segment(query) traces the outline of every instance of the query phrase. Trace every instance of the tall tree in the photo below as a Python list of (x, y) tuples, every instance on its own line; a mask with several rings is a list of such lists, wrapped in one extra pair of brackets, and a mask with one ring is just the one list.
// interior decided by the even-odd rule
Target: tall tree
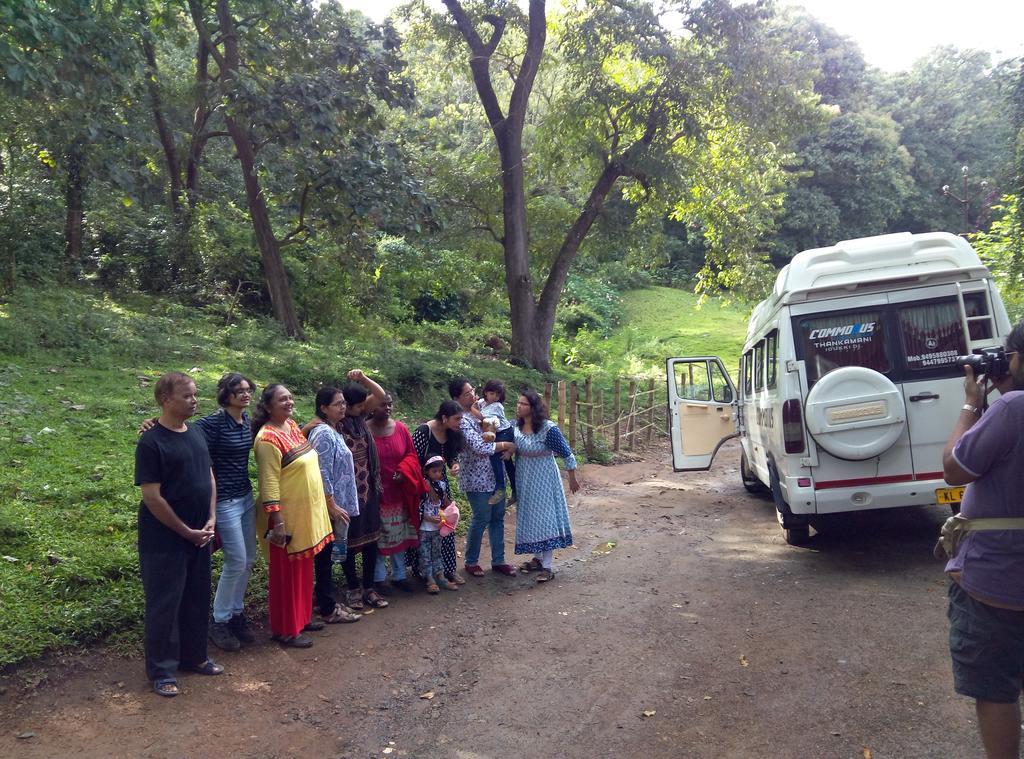
[[(711, 2), (685, 15), (686, 36), (668, 32), (651, 3), (637, 0), (579, 2), (569, 7), (560, 23), (558, 63), (568, 83), (557, 124), (574, 126), (545, 141), (564, 161), (593, 171), (557, 249), (546, 254), (533, 250), (528, 223), (524, 133), (531, 95), (545, 51), (548, 29), (545, 1), (531, 0), (525, 17), (513, 3), (443, 1), (463, 43), (469, 50), (469, 69), (499, 154), (503, 225), (501, 234), (512, 329), (512, 354), (542, 371), (551, 371), (550, 346), (559, 297), (581, 246), (617, 184), (627, 199), (689, 219), (700, 218), (713, 248), (722, 252), (722, 263), (749, 252), (781, 202), (779, 165), (786, 155), (772, 140), (787, 143), (796, 110), (808, 104), (802, 78), (781, 97), (772, 87), (788, 62), (785, 53), (758, 31), (764, 16), (760, 9), (735, 9), (724, 2)], [(498, 53), (512, 29), (521, 54)], [(506, 74), (513, 80), (504, 107), (500, 98)], [(534, 272), (543, 279), (538, 293), (534, 286)], [(548, 261), (541, 271), (537, 259)]]
[[(1008, 183), (1012, 140), (1011, 116), (1005, 98), (1015, 71), (1005, 64), (993, 66), (988, 52), (938, 48), (914, 64), (911, 70), (893, 77), (893, 98), (880, 106), (890, 109), (901, 130), (901, 140), (912, 160), (913, 188), (893, 226), (911, 231), (944, 230), (957, 233), (965, 232), (961, 205), (942, 195), (943, 185), (957, 185), (962, 165), (969, 166), (971, 182), (969, 193), (973, 199), (969, 210), (970, 224), (976, 226), (986, 207), (1006, 189)], [(987, 191), (980, 191), (981, 181), (987, 182)]]
[(5, 88), (23, 97), (32, 97), (37, 103), (36, 115), (40, 123), (40, 131), (51, 144), (51, 153), (64, 175), (65, 219), (65, 268), (72, 273), (82, 266), (86, 186), (88, 182), (90, 144), (117, 122), (118, 98), (130, 90), (135, 63), (132, 50), (122, 44), (123, 22), (118, 4), (111, 6), (104, 2), (76, 2), (72, 0), (13, 0), (0, 6), (0, 67)]
[[(265, 279), (275, 317), (289, 336), (302, 339), (304, 334), (295, 305), (290, 283), (281, 252), (281, 244), (273, 229), (265, 195), (262, 190), (257, 168), (257, 156), (260, 146), (250, 127), (253, 116), (245, 110), (236, 107), (224, 112), (223, 119), (235, 147), (238, 161), (241, 168), (249, 212), (260, 251)], [(200, 0), (189, 0), (189, 7), (200, 38), (200, 44), (215, 58), (220, 70), (219, 79), (231, 97), (231, 90), (244, 86), (238, 24), (233, 14), (229, 0), (216, 0), (215, 7), (216, 28), (219, 46), (207, 27), (204, 9)]]
[[(379, 218), (384, 210), (395, 211), (418, 193), (406, 180), (401, 149), (382, 137), (390, 109), (405, 106), (412, 97), (411, 86), (404, 76), (397, 35), (389, 25), (378, 27), (346, 13), (337, 2), (255, 0), (245, 5), (248, 16), (236, 17), (231, 0), (215, 0), (211, 8), (201, 0), (187, 0), (199, 38), (216, 65), (217, 110), (235, 149), (274, 314), (288, 335), (301, 337), (303, 333), (282, 251), (287, 246), (309, 240), (319, 223), (336, 224), (344, 217)], [(276, 229), (286, 218), (292, 230), (279, 234)], [(405, 196), (394, 191), (399, 184)], [(407, 219), (413, 214), (402, 207)]]

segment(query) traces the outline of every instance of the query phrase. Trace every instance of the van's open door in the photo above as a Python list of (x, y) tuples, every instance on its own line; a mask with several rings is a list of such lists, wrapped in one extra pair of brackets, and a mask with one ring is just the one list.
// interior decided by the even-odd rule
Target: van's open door
[(674, 471), (709, 470), (715, 454), (723, 442), (738, 435), (735, 424), (736, 390), (720, 359), (711, 357), (667, 358), (667, 379)]

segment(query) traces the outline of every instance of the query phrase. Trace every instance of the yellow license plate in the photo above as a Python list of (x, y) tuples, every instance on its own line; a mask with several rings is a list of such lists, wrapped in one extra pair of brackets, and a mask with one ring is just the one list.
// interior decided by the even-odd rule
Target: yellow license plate
[(956, 504), (961, 502), (965, 488), (963, 487), (952, 487), (950, 488), (941, 488), (935, 490), (937, 504)]

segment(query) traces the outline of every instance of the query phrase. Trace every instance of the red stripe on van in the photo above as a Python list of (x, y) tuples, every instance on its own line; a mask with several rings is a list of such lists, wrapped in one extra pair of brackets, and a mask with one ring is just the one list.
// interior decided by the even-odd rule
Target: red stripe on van
[(944, 472), (939, 471), (937, 472), (927, 472), (918, 474), (915, 476), (915, 480), (944, 480)]
[(819, 482), (815, 482), (815, 490), (842, 488), (878, 484), (885, 484), (903, 482), (909, 482), (914, 480), (914, 476), (910, 474), (889, 476), (860, 478)]

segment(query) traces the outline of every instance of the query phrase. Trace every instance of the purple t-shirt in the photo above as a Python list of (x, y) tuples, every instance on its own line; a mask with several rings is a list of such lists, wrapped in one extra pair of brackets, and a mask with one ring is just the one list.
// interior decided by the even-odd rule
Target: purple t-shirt
[[(967, 485), (960, 513), (967, 518), (1024, 516), (1024, 391), (1011, 391), (996, 400), (978, 422), (961, 436), (953, 451), (953, 457), (964, 470), (979, 478)], [(1024, 530), (970, 531), (961, 542), (957, 555), (947, 563), (946, 572), (961, 571), (960, 584), (968, 593), (1003, 604), (1024, 607)]]

